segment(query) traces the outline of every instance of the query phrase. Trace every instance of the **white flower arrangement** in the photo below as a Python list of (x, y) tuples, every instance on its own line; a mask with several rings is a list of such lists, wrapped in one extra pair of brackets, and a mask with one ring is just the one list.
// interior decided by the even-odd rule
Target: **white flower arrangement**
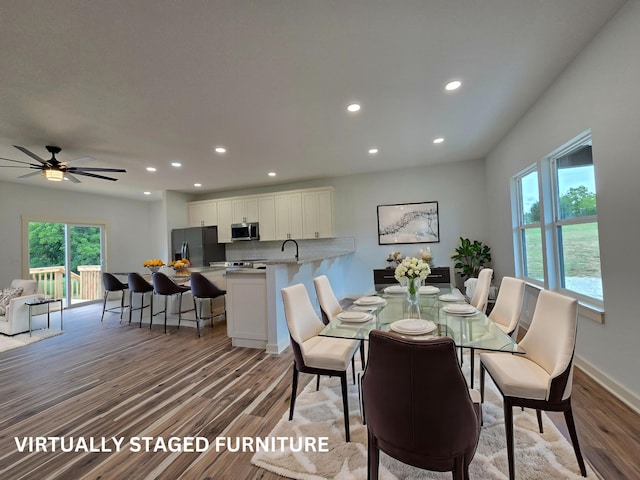
[(408, 280), (418, 278), (422, 281), (425, 280), (431, 271), (429, 264), (421, 259), (413, 257), (407, 257), (395, 268), (395, 277), (399, 282), (403, 283)]

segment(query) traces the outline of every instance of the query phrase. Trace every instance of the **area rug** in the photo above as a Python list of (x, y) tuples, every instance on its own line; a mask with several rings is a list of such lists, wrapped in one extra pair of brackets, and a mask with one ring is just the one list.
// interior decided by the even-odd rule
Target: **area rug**
[(0, 352), (1, 352), (21, 347), (64, 333), (60, 330), (41, 329), (39, 330), (33, 330), (31, 337), (29, 332), (11, 336), (0, 335)]
[[(367, 478), (367, 432), (361, 421), (357, 386), (349, 385), (350, 424), (351, 442), (345, 443), (341, 393), (339, 379), (322, 377), (320, 391), (315, 390), (315, 380), (311, 381), (297, 397), (294, 419), (288, 422), (288, 410), (272, 431), (269, 437), (328, 437), (328, 452), (293, 452), (289, 449), (273, 452), (256, 452), (251, 461), (255, 465), (288, 478), (310, 480), (334, 479), (339, 480), (363, 480)], [(544, 414), (544, 434), (539, 434), (535, 411), (514, 408), (514, 429), (516, 478), (531, 480), (582, 479), (572, 446)], [(487, 375), (483, 413), (484, 422), (476, 454), (470, 466), (470, 477), (474, 479), (491, 480), (503, 480), (508, 478), (508, 470), (502, 399), (495, 386)], [(451, 473), (429, 472), (406, 465), (380, 452), (380, 480), (451, 479)], [(590, 479), (600, 477), (587, 465), (587, 472)], [(464, 361), (463, 371), (468, 374), (469, 361)]]

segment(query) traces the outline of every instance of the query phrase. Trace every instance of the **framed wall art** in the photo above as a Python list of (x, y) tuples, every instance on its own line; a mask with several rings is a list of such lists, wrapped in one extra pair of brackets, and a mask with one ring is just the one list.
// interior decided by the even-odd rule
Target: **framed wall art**
[(385, 205), (377, 206), (378, 224), (378, 243), (382, 245), (397, 244), (430, 243), (439, 242), (439, 228), (438, 201), (429, 202)]

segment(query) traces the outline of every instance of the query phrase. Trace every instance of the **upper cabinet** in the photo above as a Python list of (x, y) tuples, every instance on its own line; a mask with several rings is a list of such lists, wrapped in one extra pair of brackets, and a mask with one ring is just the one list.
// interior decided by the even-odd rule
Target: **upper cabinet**
[(296, 239), (333, 238), (335, 234), (334, 230), (333, 197), (334, 188), (326, 187), (247, 196), (235, 197), (189, 203), (189, 226), (218, 225), (218, 242), (231, 243), (231, 225), (235, 223), (259, 222), (260, 241)]
[(258, 204), (259, 232), (261, 241), (269, 241), (276, 240), (276, 225), (275, 202), (275, 195), (263, 195), (258, 197)]
[(252, 197), (239, 197), (232, 200), (232, 210), (233, 214), (232, 219), (232, 223), (238, 223), (257, 222), (259, 221), (258, 202), (258, 196)]
[(304, 239), (321, 238), (334, 238), (333, 197), (333, 189), (324, 189), (324, 190), (302, 191), (302, 198), (303, 234)]
[(302, 237), (302, 196), (300, 192), (288, 192), (275, 194), (275, 200), (276, 240), (294, 239)]
[(208, 226), (213, 226), (218, 225), (217, 201), (200, 201), (189, 203), (188, 208), (189, 227)]
[(217, 201), (218, 211), (218, 243), (231, 243), (231, 225), (233, 223), (233, 216), (232, 199), (223, 199)]

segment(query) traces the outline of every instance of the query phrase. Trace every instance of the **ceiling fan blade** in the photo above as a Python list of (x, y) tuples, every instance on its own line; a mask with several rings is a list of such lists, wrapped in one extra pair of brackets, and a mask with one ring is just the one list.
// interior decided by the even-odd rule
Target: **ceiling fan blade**
[(67, 170), (73, 173), (84, 172), (113, 172), (126, 173), (125, 169), (102, 168), (96, 167), (68, 167)]
[(72, 163), (75, 165), (88, 162), (94, 161), (96, 160), (94, 157), (90, 156), (84, 156), (73, 160), (62, 162), (68, 165)]
[(14, 147), (36, 160), (43, 164), (47, 164), (47, 161), (23, 147), (15, 145), (14, 146)]
[(113, 181), (117, 181), (118, 179), (90, 173), (86, 173), (81, 171), (74, 171), (70, 173), (72, 173), (75, 175), (82, 175), (90, 177), (96, 178)]
[(0, 157), (0, 160), (4, 160), (12, 162), (19, 163), (33, 167), (37, 168), (41, 168), (41, 165), (39, 165), (22, 161), (16, 160)]
[(67, 172), (65, 172), (65, 178), (66, 178), (73, 183), (81, 183), (81, 181), (74, 176)]
[(24, 178), (31, 177), (36, 175), (40, 175), (42, 172), (42, 170), (38, 170), (38, 171), (33, 172), (17, 177), (18, 178)]

